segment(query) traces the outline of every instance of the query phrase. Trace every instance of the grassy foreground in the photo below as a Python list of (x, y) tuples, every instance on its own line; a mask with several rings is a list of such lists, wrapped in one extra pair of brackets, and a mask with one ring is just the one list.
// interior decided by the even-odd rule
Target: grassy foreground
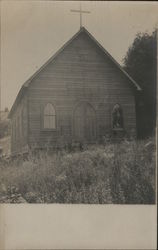
[(21, 203), (25, 202), (32, 203), (72, 203), (101, 204), (108, 204), (112, 203), (119, 204), (153, 204), (155, 201), (155, 146), (152, 139), (143, 141), (124, 141), (118, 144), (111, 144), (90, 146), (82, 152), (78, 151), (69, 153), (65, 151), (61, 151), (51, 154), (47, 152), (43, 152), (38, 155), (34, 156), (30, 154), (27, 160), (18, 159), (6, 164), (0, 162), (0, 202), (11, 203)]

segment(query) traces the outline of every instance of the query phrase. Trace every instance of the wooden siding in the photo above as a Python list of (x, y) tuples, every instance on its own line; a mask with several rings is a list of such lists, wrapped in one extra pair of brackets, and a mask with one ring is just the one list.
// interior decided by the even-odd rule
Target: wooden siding
[[(57, 143), (61, 140), (68, 140), (73, 137), (74, 124), (73, 121), (74, 110), (77, 105), (82, 102), (86, 102), (92, 105), (96, 113), (96, 120), (97, 134), (98, 138), (111, 131), (112, 127), (112, 119), (111, 115), (114, 104), (119, 103), (123, 110), (124, 122), (124, 126), (127, 133), (135, 133), (136, 129), (135, 102), (133, 90), (130, 82), (116, 66), (97, 46), (85, 33), (80, 33), (68, 46), (33, 79), (29, 87), (28, 98), (28, 103), (27, 100), (27, 94), (23, 97), (15, 111), (12, 120), (12, 125), (11, 148), (12, 153), (17, 153), (23, 150), (27, 147), (27, 143), (42, 146), (48, 143)], [(42, 119), (44, 106), (49, 102), (52, 103), (56, 110), (56, 129), (52, 131), (47, 131), (43, 130), (43, 123)]]
[(18, 153), (25, 152), (27, 149), (28, 130), (28, 121), (27, 102), (27, 95), (25, 95), (21, 101), (19, 103), (12, 117), (11, 122), (12, 125), (10, 126), (12, 127), (11, 134), (11, 152), (13, 155)]
[[(135, 102), (133, 90), (129, 81), (124, 75), (108, 57), (104, 55), (98, 46), (84, 33), (79, 33), (81, 34), (77, 37), (51, 62), (32, 80), (29, 89), (29, 143), (41, 146), (48, 143), (56, 144), (61, 138), (69, 138), (73, 137), (73, 121), (74, 109), (78, 103), (83, 102), (83, 101), (91, 104), (96, 113), (97, 133), (98, 138), (111, 131), (112, 127), (112, 120), (111, 115), (114, 104), (119, 103), (123, 110), (124, 122), (124, 126), (127, 133), (135, 132), (136, 128), (135, 107)], [(48, 102), (52, 103), (56, 110), (56, 130), (50, 131), (44, 131), (42, 123), (43, 109)]]

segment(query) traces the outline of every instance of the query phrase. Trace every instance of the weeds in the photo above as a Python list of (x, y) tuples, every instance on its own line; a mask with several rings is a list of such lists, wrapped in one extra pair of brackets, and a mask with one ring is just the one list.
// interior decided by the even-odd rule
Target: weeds
[(68, 152), (64, 151), (59, 151), (52, 154), (48, 152), (42, 152), (35, 155), (30, 153), (27, 160), (18, 159), (6, 165), (0, 164), (0, 202), (13, 203), (27, 202), (30, 203), (75, 203), (98, 204), (108, 204), (112, 203), (119, 204), (153, 204), (155, 201), (155, 147), (153, 142), (150, 148), (146, 147), (147, 141), (126, 141), (116, 144), (108, 143), (101, 145), (86, 146), (82, 151), (78, 151), (72, 152), (69, 148)]

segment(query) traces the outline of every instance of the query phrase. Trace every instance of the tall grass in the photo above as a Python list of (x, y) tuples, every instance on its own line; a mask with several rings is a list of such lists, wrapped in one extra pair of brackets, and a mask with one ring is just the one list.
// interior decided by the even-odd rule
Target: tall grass
[(155, 148), (152, 141), (152, 148), (144, 146), (148, 141), (125, 141), (115, 144), (100, 145), (90, 146), (82, 152), (77, 152), (69, 153), (65, 151), (60, 151), (50, 154), (47, 152), (42, 152), (36, 155), (30, 154), (27, 160), (18, 159), (6, 165), (0, 164), (0, 202), (11, 202), (15, 203), (19, 202), (40, 203), (75, 203), (98, 204), (108, 204), (112, 203), (119, 204), (151, 204), (155, 202)]

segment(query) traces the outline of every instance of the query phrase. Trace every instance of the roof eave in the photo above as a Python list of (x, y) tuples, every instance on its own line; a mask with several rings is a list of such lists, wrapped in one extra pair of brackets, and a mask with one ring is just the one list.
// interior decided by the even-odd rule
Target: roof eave
[(21, 88), (11, 109), (9, 113), (8, 118), (11, 118), (14, 111), (23, 94), (31, 81), (36, 75), (44, 69), (46, 65), (47, 65), (53, 60), (63, 51), (65, 47), (70, 44), (73, 39), (79, 35), (82, 31), (86, 32), (86, 33), (98, 46), (114, 63), (134, 85), (138, 91), (141, 91), (142, 89), (140, 87), (128, 74), (114, 58), (110, 55), (96, 39), (89, 33), (85, 27), (81, 27), (78, 32), (69, 39), (54, 55), (41, 67), (26, 81), (25, 82)]
[(82, 27), (88, 35), (100, 48), (104, 53), (105, 54), (111, 59), (114, 63), (127, 77), (130, 81), (134, 84), (138, 91), (139, 91), (143, 90), (141, 88), (131, 76), (124, 70), (121, 66), (108, 52), (93, 36), (83, 27)]
[(20, 90), (16, 98), (8, 115), (8, 118), (11, 118), (17, 104), (20, 99), (25, 88), (26, 88), (30, 85), (29, 84), (34, 77), (40, 72), (41, 72), (43, 68), (44, 69), (45, 66), (49, 64), (49, 62), (50, 62), (56, 58), (59, 53), (63, 51), (63, 50), (74, 38), (78, 36), (79, 33), (81, 33), (83, 27), (81, 27), (79, 31), (72, 36), (56, 53), (52, 56), (51, 56), (49, 60), (45, 61), (47, 62), (45, 63), (30, 77), (25, 81)]
[(23, 85), (20, 90), (12, 107), (8, 115), (9, 120), (11, 117), (12, 119), (12, 116), (17, 106), (21, 99), (21, 98), (24, 94), (26, 92), (27, 86)]

